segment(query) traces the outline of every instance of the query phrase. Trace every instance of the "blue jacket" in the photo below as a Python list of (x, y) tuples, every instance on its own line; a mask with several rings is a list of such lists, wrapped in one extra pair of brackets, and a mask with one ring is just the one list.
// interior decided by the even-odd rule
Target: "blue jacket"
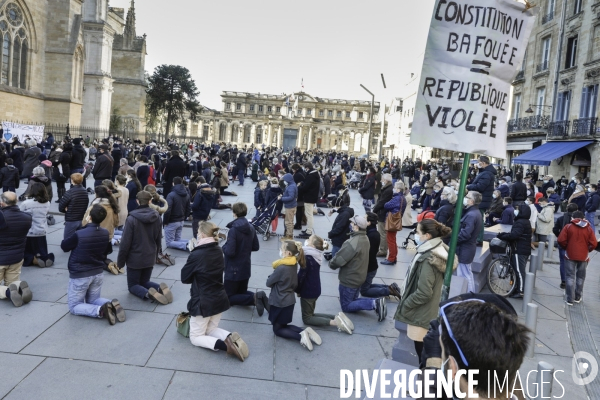
[(287, 183), (287, 187), (286, 187), (283, 195), (281, 201), (282, 199), (283, 205), (287, 208), (293, 208), (297, 207), (297, 203), (298, 191), (297, 186), (295, 183), (292, 175), (288, 173), (284, 175), (283, 180)]
[(212, 188), (209, 184), (202, 184), (198, 189), (195, 195), (193, 204), (191, 205), (193, 219), (203, 220), (207, 220), (216, 197), (216, 190)]
[(96, 275), (102, 273), (103, 271), (106, 250), (109, 239), (109, 235), (108, 231), (97, 224), (89, 223), (69, 237), (64, 239), (61, 243), (62, 250), (66, 252), (72, 251), (68, 262), (69, 275), (71, 279), (83, 278)]
[(556, 193), (554, 193), (548, 197), (548, 201), (551, 203), (553, 203), (555, 208), (555, 212), (557, 212), (560, 206), (561, 202), (560, 196)]
[(411, 188), (410, 192), (413, 197), (413, 199), (418, 199), (418, 198), (420, 195), (421, 190), (421, 186), (418, 185)]
[(127, 188), (129, 192), (129, 196), (127, 205), (127, 209), (128, 213), (129, 213), (137, 208), (138, 206), (136, 199), (136, 198), (138, 191), (137, 187), (134, 181), (131, 181), (127, 183), (126, 188)]
[(510, 189), (508, 185), (506, 184), (502, 185), (500, 185), (495, 189), (500, 191), (501, 195), (502, 198), (509, 197), (510, 195)]
[(500, 224), (511, 225), (513, 224), (514, 220), (514, 208), (511, 203), (510, 205), (505, 206), (503, 211), (501, 215), (501, 218), (499, 222)]
[(191, 208), (190, 199), (187, 191), (181, 183), (172, 187), (172, 191), (167, 196), (168, 209), (163, 216), (163, 224), (165, 225), (169, 223), (183, 221), (189, 216)]
[(595, 212), (598, 208), (600, 205), (600, 193), (596, 192), (591, 192), (585, 204), (585, 211), (588, 212)]
[(24, 259), (24, 254), (26, 245), (27, 235), (32, 225), (32, 216), (24, 212), (20, 211), (19, 206), (15, 205), (2, 208), (1, 211), (4, 216), (5, 223), (3, 228), (0, 227), (0, 259), (3, 265), (9, 265), (18, 263)]
[(299, 268), (298, 273), (298, 285), (294, 291), (299, 294), (299, 297), (309, 299), (317, 299), (321, 294), (320, 268), (322, 259), (321, 257), (322, 252), (314, 248), (304, 247), (306, 262), (306, 269)]
[(497, 173), (496, 169), (491, 165), (489, 165), (481, 171), (479, 173), (475, 178), (472, 184), (465, 186), (470, 191), (475, 191), (479, 192), (482, 196), (482, 200), (478, 207), (480, 209), (487, 209), (491, 206), (492, 196), (494, 189), (494, 180)]
[(266, 201), (267, 194), (267, 190), (269, 189), (262, 190), (258, 187), (256, 187), (254, 191), (254, 206), (258, 209), (263, 210), (267, 205)]
[(483, 219), (479, 210), (476, 206), (472, 206), (465, 210), (461, 219), (461, 224), (457, 246), (457, 254), (459, 261), (459, 263), (468, 264), (472, 263), (474, 259), (476, 251), (476, 244), (477, 238), (482, 228), (483, 223)]
[(328, 237), (331, 241), (333, 246), (341, 247), (345, 241), (349, 238), (349, 228), (350, 220), (354, 215), (354, 210), (348, 206), (341, 206), (337, 211), (338, 215), (335, 220), (329, 233), (328, 232)]
[(406, 209), (407, 204), (406, 200), (402, 194), (399, 191), (398, 193), (394, 193), (391, 200), (387, 202), (384, 206), (385, 210), (394, 214), (401, 210), (402, 216)]
[(259, 242), (254, 227), (249, 223), (247, 219), (242, 217), (234, 220), (227, 225), (229, 229), (227, 240), (222, 249), (224, 254), (225, 268), (225, 280), (235, 281), (248, 280), (251, 276), (251, 252), (260, 250)]

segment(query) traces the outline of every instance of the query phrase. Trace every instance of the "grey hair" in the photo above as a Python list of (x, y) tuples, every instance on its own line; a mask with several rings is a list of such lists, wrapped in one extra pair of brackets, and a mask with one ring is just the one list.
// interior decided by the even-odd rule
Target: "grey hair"
[(388, 173), (384, 174), (383, 174), (381, 178), (382, 181), (386, 181), (391, 183), (393, 180), (392, 175)]
[(33, 169), (33, 175), (36, 176), (45, 176), (45, 172), (44, 168), (43, 168), (39, 166)]
[(457, 196), (455, 191), (452, 187), (448, 186), (445, 186), (441, 194), (446, 196), (446, 198), (450, 204), (455, 204), (457, 199)]
[(476, 205), (480, 204), (482, 200), (482, 194), (476, 191), (469, 191), (470, 194), (472, 194), (472, 197), (474, 201), (474, 205)]
[(395, 183), (394, 188), (398, 191), (404, 193), (405, 189), (405, 185), (403, 181), (399, 180)]

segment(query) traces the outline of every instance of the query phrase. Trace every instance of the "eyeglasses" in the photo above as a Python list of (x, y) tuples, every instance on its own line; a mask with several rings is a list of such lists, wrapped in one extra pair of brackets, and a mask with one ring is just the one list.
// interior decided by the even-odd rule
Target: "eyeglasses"
[[(448, 331), (450, 337), (454, 343), (465, 366), (469, 365), (460, 347), (455, 338), (452, 330), (449, 323), (445, 310), (449, 307), (457, 304), (475, 301), (478, 302), (485, 303), (485, 301), (478, 299), (469, 299), (465, 300), (447, 303), (440, 308), (440, 316), (445, 324)], [(441, 323), (439, 329), (440, 337), (442, 333)]]

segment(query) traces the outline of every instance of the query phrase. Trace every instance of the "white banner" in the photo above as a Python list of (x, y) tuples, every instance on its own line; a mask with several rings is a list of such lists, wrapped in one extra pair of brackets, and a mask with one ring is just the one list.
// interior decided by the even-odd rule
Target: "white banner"
[(22, 143), (28, 138), (33, 139), (38, 143), (42, 142), (44, 131), (44, 126), (26, 125), (10, 122), (2, 122), (3, 133), (3, 137), (7, 142), (12, 143), (15, 138), (18, 138), (19, 142)]
[(509, 95), (512, 82), (522, 61), (535, 19), (536, 8), (526, 10), (525, 4), (512, 0), (461, 0), (455, 1), (437, 0), (434, 7), (424, 60), (410, 141), (411, 144), (467, 153), (478, 153), (504, 159), (506, 155), (507, 124), (510, 100)]

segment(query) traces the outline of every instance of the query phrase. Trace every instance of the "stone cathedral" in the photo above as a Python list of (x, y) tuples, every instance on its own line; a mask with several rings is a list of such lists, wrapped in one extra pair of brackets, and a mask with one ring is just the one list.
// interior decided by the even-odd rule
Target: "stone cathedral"
[(145, 131), (145, 75), (146, 35), (137, 36), (134, 0), (125, 14), (125, 9), (108, 7), (108, 0), (0, 0), (0, 121), (10, 121), (35, 122), (43, 124), (69, 124), (73, 126), (86, 126), (108, 130), (112, 113), (117, 114), (130, 131)]

